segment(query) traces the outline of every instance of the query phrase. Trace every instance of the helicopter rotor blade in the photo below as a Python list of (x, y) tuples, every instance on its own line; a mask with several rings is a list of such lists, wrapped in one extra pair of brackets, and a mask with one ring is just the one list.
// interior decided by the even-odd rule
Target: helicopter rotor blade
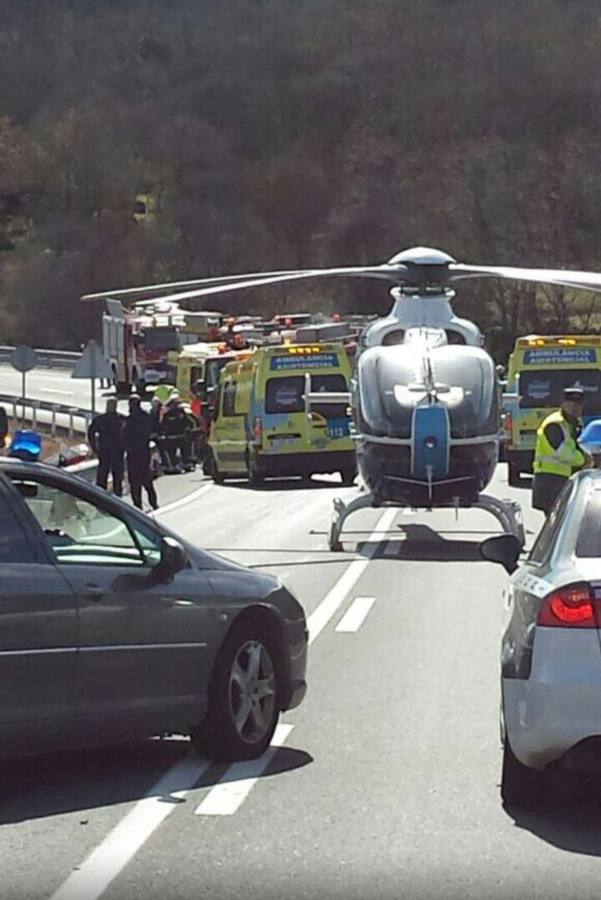
[(449, 265), (451, 282), (480, 277), (494, 277), (528, 282), (543, 283), (578, 289), (601, 292), (601, 273), (555, 269), (534, 269), (513, 267), (475, 266), (456, 263)]
[[(242, 273), (230, 275), (195, 279), (185, 281), (157, 283), (150, 285), (85, 294), (79, 298), (84, 301), (110, 299), (123, 297), (128, 298), (133, 298), (150, 294), (157, 292), (157, 299), (163, 299), (159, 294), (164, 291), (169, 292), (190, 289), (196, 287), (232, 283), (238, 280), (245, 280), (250, 278), (286, 275), (308, 270), (282, 270), (251, 273)], [(148, 303), (155, 302), (149, 298)]]
[[(189, 291), (177, 291), (159, 298), (162, 302), (189, 300), (215, 294), (219, 294), (235, 290), (264, 286), (309, 278), (340, 276), (376, 278), (399, 283), (403, 281), (406, 266), (384, 264), (376, 266), (339, 268), (333, 269), (294, 270), (283, 273), (261, 273), (233, 276), (225, 276), (223, 283), (215, 284), (215, 279), (208, 279), (200, 282), (200, 286)], [(115, 297), (116, 293), (107, 292), (101, 295), (86, 295), (81, 299), (92, 299), (111, 298)]]

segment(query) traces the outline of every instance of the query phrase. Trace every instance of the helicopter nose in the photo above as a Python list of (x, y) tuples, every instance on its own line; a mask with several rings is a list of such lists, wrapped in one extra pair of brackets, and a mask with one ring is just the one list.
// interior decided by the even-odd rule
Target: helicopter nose
[(431, 478), (435, 479), (443, 478), (446, 474), (448, 465), (449, 427), (447, 409), (441, 404), (430, 404), (416, 408), (414, 413), (413, 434), (412, 473), (414, 477), (422, 479)]

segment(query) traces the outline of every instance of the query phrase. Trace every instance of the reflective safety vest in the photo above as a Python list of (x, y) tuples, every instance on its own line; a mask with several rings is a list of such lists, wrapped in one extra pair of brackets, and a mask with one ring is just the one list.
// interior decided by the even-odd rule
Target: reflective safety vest
[[(537, 430), (537, 437), (533, 467), (533, 471), (535, 475), (539, 473), (553, 474), (569, 478), (575, 470), (582, 468), (586, 462), (584, 452), (579, 448), (571, 427), (564, 417), (561, 409), (550, 414), (542, 421)], [(554, 423), (561, 427), (563, 434), (563, 440), (556, 450), (548, 440), (546, 434), (546, 427)]]

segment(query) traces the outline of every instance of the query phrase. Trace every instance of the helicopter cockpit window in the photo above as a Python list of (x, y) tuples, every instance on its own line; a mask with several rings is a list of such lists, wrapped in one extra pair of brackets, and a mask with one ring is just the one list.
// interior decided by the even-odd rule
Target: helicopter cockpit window
[(397, 329), (387, 333), (384, 337), (382, 341), (382, 345), (387, 346), (398, 345), (404, 343), (405, 331), (402, 329)]
[(447, 341), (449, 345), (465, 345), (466, 343), (465, 336), (460, 332), (450, 329), (446, 329)]

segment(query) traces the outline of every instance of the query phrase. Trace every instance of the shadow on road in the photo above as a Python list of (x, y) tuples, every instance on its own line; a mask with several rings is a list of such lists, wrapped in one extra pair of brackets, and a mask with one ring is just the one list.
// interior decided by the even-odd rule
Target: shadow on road
[[(252, 485), (246, 480), (237, 480), (228, 481), (222, 486), (223, 488), (238, 489), (254, 492), (289, 491), (307, 490), (332, 489), (342, 490), (346, 487), (338, 480), (330, 480), (313, 477), (305, 479), (289, 477), (291, 478), (272, 479), (265, 481), (258, 485)], [(356, 491), (356, 486), (346, 486), (347, 491), (354, 488)]]
[[(55, 753), (19, 760), (7, 760), (0, 763), (0, 825), (38, 819), (75, 812), (88, 813), (97, 808), (104, 808), (119, 804), (135, 802), (147, 796), (153, 796), (153, 788), (169, 769), (187, 758), (196, 758), (189, 741), (185, 739), (155, 740), (79, 751)], [(313, 757), (303, 750), (285, 747), (279, 749), (260, 779), (271, 777), (303, 767), (313, 761)], [(221, 779), (228, 780), (228, 764), (214, 762), (191, 789), (189, 781), (178, 786), (174, 781), (171, 792), (212, 787)], [(166, 795), (163, 799), (178, 803), (186, 802)]]
[(518, 828), (528, 831), (551, 845), (569, 852), (592, 856), (601, 856), (601, 809), (599, 785), (590, 778), (562, 771), (558, 775), (544, 806), (530, 809), (508, 806), (504, 809)]
[[(372, 558), (376, 560), (448, 561), (484, 561), (479, 552), (479, 541), (458, 539), (449, 540), (428, 526), (420, 524), (404, 524), (399, 526), (405, 536), (404, 538), (394, 537), (385, 539), (377, 545), (377, 549)], [(357, 554), (364, 556), (371, 555), (373, 551), (373, 543), (367, 542), (360, 542), (357, 547)]]

